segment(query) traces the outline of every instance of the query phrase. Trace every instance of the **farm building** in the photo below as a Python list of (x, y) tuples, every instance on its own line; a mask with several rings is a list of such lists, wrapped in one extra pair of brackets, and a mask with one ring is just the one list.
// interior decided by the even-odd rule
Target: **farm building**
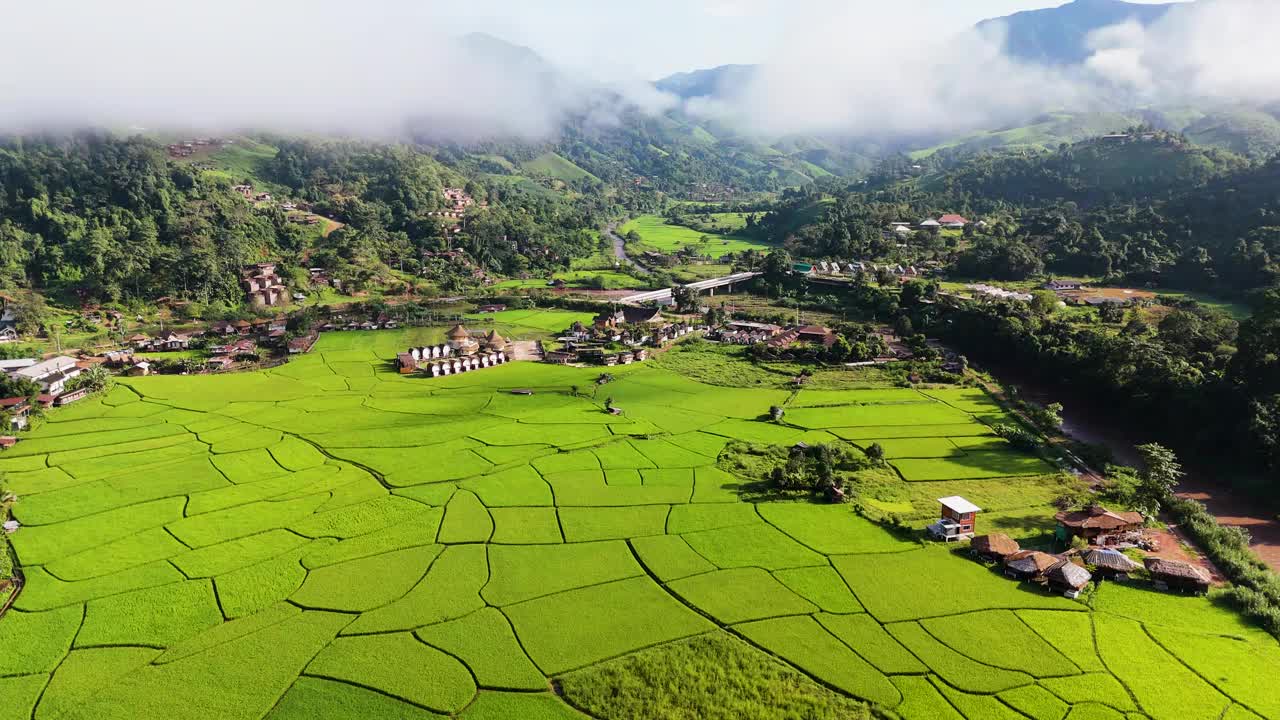
[(1142, 566), (1117, 550), (1100, 548), (1091, 548), (1081, 556), (1086, 565), (1094, 567), (1097, 575), (1110, 579), (1123, 580), (1128, 578), (1129, 574), (1142, 569)]
[(1009, 556), (1005, 563), (1005, 575), (1020, 580), (1033, 581), (1043, 579), (1049, 571), (1066, 562), (1065, 558), (1038, 551), (1028, 551), (1024, 550)]
[(1114, 512), (1101, 506), (1094, 505), (1081, 510), (1060, 512), (1055, 515), (1058, 525), (1057, 534), (1060, 541), (1067, 542), (1073, 537), (1081, 537), (1093, 544), (1104, 545), (1116, 544), (1125, 539), (1127, 535), (1139, 532), (1145, 523), (1145, 519), (1140, 512)]
[(1006, 558), (1021, 551), (1019, 544), (1008, 536), (1000, 533), (992, 533), (992, 534), (975, 537), (972, 541), (970, 547), (972, 554), (987, 561), (1003, 563)]
[(660, 325), (666, 323), (659, 310), (650, 308), (627, 307), (621, 309), (596, 316), (593, 320), (594, 327), (601, 330), (618, 328), (625, 325)]
[(151, 366), (149, 362), (143, 361), (135, 364), (128, 368), (125, 372), (126, 375), (130, 377), (137, 377), (146, 376), (151, 373)]
[(961, 229), (967, 225), (969, 221), (961, 215), (955, 214), (946, 214), (938, 218), (938, 223), (942, 226), (949, 229)]
[(318, 334), (314, 333), (295, 338), (287, 342), (287, 350), (289, 354), (304, 354), (309, 352), (315, 344), (318, 339)]
[(927, 531), (934, 537), (948, 542), (973, 538), (977, 512), (982, 512), (980, 508), (962, 497), (955, 496), (937, 499), (941, 506), (941, 515), (938, 521), (928, 526)]
[(1190, 591), (1198, 593), (1205, 593), (1209, 590), (1211, 579), (1208, 573), (1202, 568), (1183, 562), (1158, 558), (1146, 558), (1145, 567), (1157, 589), (1168, 590)]
[(1052, 568), (1044, 575), (1051, 589), (1063, 593), (1066, 597), (1074, 598), (1092, 581), (1092, 576), (1085, 568), (1070, 562), (1064, 562)]

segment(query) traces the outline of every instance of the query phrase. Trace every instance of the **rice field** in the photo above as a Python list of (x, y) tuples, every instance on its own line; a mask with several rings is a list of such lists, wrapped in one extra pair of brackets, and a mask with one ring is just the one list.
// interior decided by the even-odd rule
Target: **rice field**
[[(619, 229), (619, 233), (624, 236), (633, 231), (639, 234), (643, 248), (669, 254), (687, 247), (694, 248), (701, 254), (717, 258), (727, 254), (750, 250), (767, 251), (771, 246), (740, 235), (719, 235), (702, 233), (687, 227), (669, 224), (659, 215), (643, 215), (625, 224)], [(708, 238), (707, 242), (702, 242), (703, 237)]]
[[(848, 717), (858, 702), (915, 719), (1280, 717), (1271, 679), (1280, 671), (1280, 644), (1212, 602), (1108, 585), (1088, 605), (1021, 586), (944, 549), (889, 531), (842, 506), (742, 500), (743, 481), (716, 462), (728, 442), (821, 442), (837, 438), (886, 449), (885, 504), (908, 515), (956, 492), (1001, 513), (1052, 512), (1050, 466), (1001, 444), (977, 418), (991, 408), (970, 391), (748, 389), (707, 385), (654, 363), (613, 368), (616, 380), (591, 397), (570, 395), (569, 387), (591, 388), (599, 370), (520, 363), (434, 380), (399, 376), (387, 361), (434, 329), (325, 335), (314, 352), (270, 371), (209, 377), (128, 378), (109, 394), (59, 411), (0, 459), (22, 528), (11, 538), (29, 582), (0, 622), (0, 718), (184, 719), (401, 718), (550, 719), (636, 717), (606, 691), (615, 682), (637, 689), (624, 670), (680, 656), (663, 674), (729, 672), (729, 686), (740, 687), (731, 667), (690, 658), (729, 644), (752, 657), (753, 672), (794, 689), (767, 693), (771, 707), (830, 695), (845, 703), (839, 715), (796, 709), (796, 717)], [(503, 326), (553, 332), (565, 316), (513, 310), (486, 318)], [(754, 696), (749, 684), (726, 704), (746, 718)], [(773, 404), (787, 404), (786, 425), (759, 421)], [(602, 411), (606, 395), (624, 410), (620, 417)], [(715, 675), (700, 676), (692, 684), (725, 687)]]

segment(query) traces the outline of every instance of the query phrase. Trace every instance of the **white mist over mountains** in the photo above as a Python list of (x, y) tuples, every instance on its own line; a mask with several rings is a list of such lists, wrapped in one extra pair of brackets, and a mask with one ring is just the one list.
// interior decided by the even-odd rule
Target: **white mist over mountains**
[(1174, 8), (1154, 24), (1124, 23), (1096, 31), (1086, 40), (1091, 54), (1082, 65), (1051, 67), (1014, 60), (1004, 53), (1000, 28), (962, 30), (931, 20), (927, 0), (897, 0), (869, 15), (850, 3), (822, 3), (823, 12), (780, 46), (744, 84), (714, 97), (682, 101), (602, 56), (589, 75), (557, 71), (534, 54), (472, 37), (462, 43), (442, 30), (432, 17), (431, 5), (377, 0), (358, 5), (332, 0), (226, 0), (215, 4), (128, 0), (109, 3), (49, 0), (11, 4), (0, 27), (0, 129), (25, 130), (87, 126), (340, 132), (379, 137), (397, 136), (411, 127), (436, 138), (465, 141), (489, 137), (552, 138), (570, 115), (604, 127), (616, 122), (625, 108), (654, 114), (676, 109), (766, 135), (809, 133), (854, 136), (952, 132), (997, 126), (1052, 109), (1089, 110), (1200, 102), (1268, 103), (1280, 100), (1280, 54), (1272, 37), (1280, 25), (1280, 3), (1273, 0), (1201, 0)]

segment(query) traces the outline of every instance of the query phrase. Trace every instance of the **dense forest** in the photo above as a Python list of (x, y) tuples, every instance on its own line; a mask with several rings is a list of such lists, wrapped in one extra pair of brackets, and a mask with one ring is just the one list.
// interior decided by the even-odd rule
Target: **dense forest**
[(940, 158), (914, 165), (901, 158), (890, 159), (864, 183), (850, 185), (825, 181), (785, 195), (757, 227), (759, 235), (789, 242), (790, 249), (802, 256), (876, 259), (891, 256), (899, 240), (885, 234), (890, 221), (918, 222), (950, 211), (983, 220), (983, 225), (969, 224), (962, 240), (921, 232), (912, 241), (914, 255), (945, 259), (961, 277), (1019, 280), (1046, 274), (1101, 277), (1111, 281), (1204, 290), (1236, 296), (1275, 284), (1280, 277), (1280, 157), (1257, 165), (1226, 152), (1195, 147), (1176, 136), (1137, 127), (1113, 139), (1098, 138), (1049, 153), (1015, 152), (989, 153), (950, 161)]
[(0, 282), (9, 287), (25, 286), (72, 298), (105, 301), (176, 294), (206, 302), (239, 300), (238, 267), (299, 248), (300, 234), (279, 212), (256, 212), (224, 183), (205, 181), (191, 169), (167, 162), (162, 146), (140, 138), (120, 139), (98, 134), (81, 134), (70, 137), (0, 139)]

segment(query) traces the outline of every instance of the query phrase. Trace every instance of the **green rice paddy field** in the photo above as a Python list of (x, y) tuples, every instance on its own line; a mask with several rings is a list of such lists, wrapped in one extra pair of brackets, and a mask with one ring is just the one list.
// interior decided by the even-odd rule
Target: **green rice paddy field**
[[(771, 246), (740, 235), (707, 235), (686, 227), (668, 224), (660, 215), (643, 215), (625, 224), (618, 230), (623, 236), (634, 230), (641, 236), (641, 245), (665, 253), (671, 253), (686, 247), (693, 247), (703, 254), (718, 258), (728, 253), (746, 250), (769, 250)], [(703, 236), (711, 238), (707, 243), (700, 242)]]
[[(980, 505), (1045, 504), (1025, 475), (1049, 472), (1048, 466), (999, 444), (978, 419), (999, 411), (972, 390), (789, 390), (708, 386), (653, 364), (619, 367), (594, 399), (569, 395), (569, 386), (591, 387), (599, 371), (521, 363), (435, 380), (398, 376), (388, 360), (413, 340), (407, 332), (325, 334), (313, 353), (268, 371), (207, 377), (131, 378), (103, 397), (62, 410), (0, 459), (23, 528), (11, 537), (29, 582), (0, 623), (0, 719), (49, 719), (535, 718), (630, 717), (694, 717), (631, 712), (602, 685), (634, 666), (664, 668), (663, 681), (696, 667), (705, 686), (723, 687), (733, 668), (689, 661), (663, 667), (660, 657), (688, 657), (710, 638), (735, 643), (772, 670), (759, 673), (803, 684), (788, 699), (838, 693), (914, 720), (1280, 718), (1280, 644), (1209, 601), (1108, 584), (1087, 605), (1013, 583), (947, 550), (893, 534), (843, 507), (790, 502), (748, 503), (716, 458), (732, 437), (779, 443), (839, 438), (883, 444), (903, 486), (937, 497), (959, 489)], [(785, 427), (755, 420), (772, 405), (789, 402)], [(736, 717), (851, 717), (846, 714), (761, 712)], [(521, 326), (549, 325), (551, 317), (502, 317)], [(625, 410), (621, 417), (601, 411), (606, 396)]]

